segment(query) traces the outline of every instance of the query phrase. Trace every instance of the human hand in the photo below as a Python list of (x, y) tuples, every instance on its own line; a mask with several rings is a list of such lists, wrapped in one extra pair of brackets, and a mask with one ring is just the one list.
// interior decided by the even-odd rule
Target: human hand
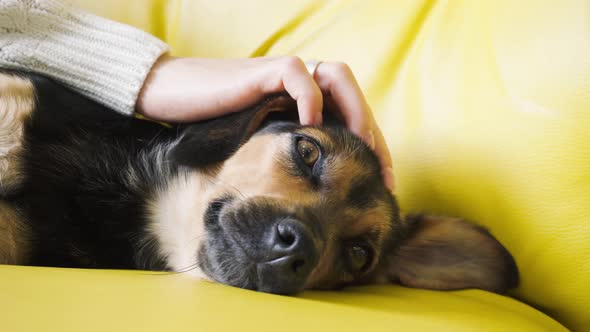
[(202, 120), (241, 110), (258, 102), (271, 93), (286, 92), (296, 100), (301, 124), (306, 125), (321, 124), (323, 97), (329, 96), (343, 116), (349, 130), (364, 140), (376, 153), (379, 157), (386, 186), (393, 191), (394, 183), (391, 157), (383, 136), (374, 119), (370, 108), (351, 70), (346, 64), (335, 62), (323, 62), (318, 65), (313, 78), (298, 57), (267, 57), (236, 59), (220, 59), (178, 58), (165, 55), (154, 64), (139, 94), (136, 107), (140, 113), (152, 119), (171, 122), (185, 122)]

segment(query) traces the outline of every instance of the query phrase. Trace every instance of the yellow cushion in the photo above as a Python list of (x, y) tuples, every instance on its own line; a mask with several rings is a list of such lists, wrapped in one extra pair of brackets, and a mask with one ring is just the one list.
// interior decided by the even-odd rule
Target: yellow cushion
[[(143, 28), (167, 40), (176, 55), (196, 56), (239, 57), (258, 55), (296, 54), (304, 58), (341, 60), (349, 63), (364, 89), (386, 135), (394, 156), (398, 197), (406, 210), (435, 212), (466, 217), (489, 227), (514, 255), (521, 270), (522, 286), (513, 295), (540, 308), (567, 326), (578, 331), (590, 330), (590, 316), (585, 312), (590, 306), (590, 205), (590, 60), (590, 6), (586, 0), (466, 1), (310, 1), (266, 0), (244, 1), (221, 0), (213, 1), (76, 0), (79, 4), (100, 14)], [(418, 294), (422, 305), (429, 309), (437, 297), (454, 296), (396, 288), (378, 288), (384, 294)], [(267, 307), (253, 299), (267, 298), (248, 293), (245, 299), (253, 309)], [(239, 297), (240, 291), (224, 290), (224, 295)], [(479, 292), (466, 292), (476, 298), (490, 296)], [(393, 295), (389, 303), (404, 312)], [(197, 289), (219, 289), (212, 286), (193, 286)]]
[(439, 292), (416, 290), (399, 287), (370, 287), (351, 289), (341, 292), (308, 292), (298, 297), (279, 296), (243, 290), (213, 283), (195, 281), (183, 275), (168, 275), (137, 271), (75, 270), (0, 266), (0, 309), (4, 331), (198, 331), (343, 331), (439, 331), (443, 332), (480, 331), (549, 331), (562, 332), (567, 330), (555, 321), (526, 305), (510, 298), (476, 290), (453, 292)]

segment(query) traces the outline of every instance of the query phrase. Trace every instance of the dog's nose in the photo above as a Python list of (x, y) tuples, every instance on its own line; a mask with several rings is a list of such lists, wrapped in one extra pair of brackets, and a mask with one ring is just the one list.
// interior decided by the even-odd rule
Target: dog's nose
[(268, 257), (273, 257), (273, 260), (258, 264), (259, 290), (265, 292), (285, 294), (295, 293), (302, 290), (309, 275), (316, 265), (318, 261), (318, 250), (315, 245), (313, 235), (310, 229), (301, 222), (293, 219), (288, 219), (280, 222), (276, 225), (268, 244), (270, 252)]

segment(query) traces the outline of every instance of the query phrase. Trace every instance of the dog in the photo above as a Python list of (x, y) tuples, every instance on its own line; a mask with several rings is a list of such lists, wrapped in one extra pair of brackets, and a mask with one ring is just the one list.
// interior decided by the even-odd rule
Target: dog
[(295, 101), (286, 96), (272, 96), (255, 106), (220, 118), (189, 124), (166, 125), (118, 114), (45, 77), (26, 72), (4, 71), (0, 75), (0, 263), (41, 266), (150, 270), (180, 272), (236, 287), (278, 294), (294, 294), (307, 289), (338, 289), (349, 285), (395, 283), (411, 287), (441, 290), (476, 288), (501, 293), (518, 285), (518, 269), (511, 254), (484, 228), (457, 218), (428, 215), (412, 215), (402, 218), (395, 198), (384, 186), (378, 159), (367, 145), (348, 131), (338, 117), (328, 113), (323, 127), (298, 125)]

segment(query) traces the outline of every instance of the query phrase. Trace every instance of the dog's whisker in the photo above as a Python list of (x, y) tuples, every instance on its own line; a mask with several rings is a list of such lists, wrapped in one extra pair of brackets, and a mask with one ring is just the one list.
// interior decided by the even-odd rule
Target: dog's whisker
[(225, 187), (229, 187), (230, 189), (235, 191), (239, 194), (242, 201), (245, 201), (246, 199), (245, 195), (237, 188), (234, 186), (230, 184), (226, 183), (222, 180), (217, 178), (215, 182), (214, 178), (210, 175), (204, 175), (205, 179), (210, 183), (214, 185), (220, 185)]
[(198, 263), (193, 263), (193, 264), (186, 266), (176, 270), (172, 271), (173, 274), (179, 274), (188, 272), (193, 270), (197, 268), (198, 268)]
[(342, 161), (345, 162), (349, 161), (363, 146), (363, 145), (359, 143), (355, 145), (353, 149), (350, 149), (348, 153), (342, 158)]
[[(193, 238), (193, 239), (189, 241), (189, 244), (193, 244), (194, 242), (202, 239), (206, 237), (206, 235), (200, 235)], [(217, 212), (216, 216), (220, 215)]]

